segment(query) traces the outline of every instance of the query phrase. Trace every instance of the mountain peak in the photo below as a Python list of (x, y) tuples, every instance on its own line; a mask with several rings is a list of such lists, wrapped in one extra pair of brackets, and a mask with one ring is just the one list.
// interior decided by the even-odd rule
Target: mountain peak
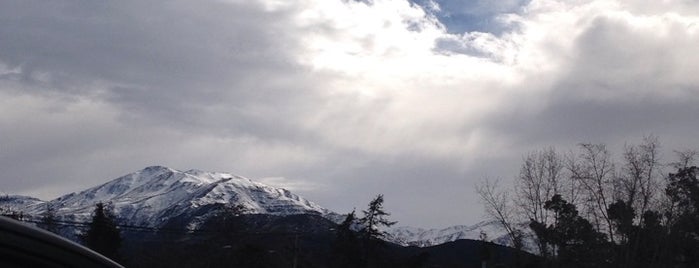
[(146, 167), (143, 169), (136, 172), (135, 173), (146, 175), (156, 174), (160, 174), (170, 172), (177, 172), (177, 170), (172, 169), (168, 167), (157, 165), (153, 165), (155, 166), (150, 166)]
[[(229, 204), (244, 206), (249, 214), (291, 215), (296, 214), (327, 214), (331, 212), (285, 189), (272, 187), (243, 177), (221, 172), (210, 172), (194, 169), (182, 171), (162, 166), (150, 166), (145, 168), (83, 191), (62, 196), (49, 202), (52, 206), (57, 207), (59, 216), (77, 220), (87, 219), (98, 202), (109, 203), (113, 208), (113, 212), (126, 223), (142, 226), (159, 226), (174, 218), (195, 218), (208, 215), (210, 210)], [(32, 213), (39, 215), (43, 208), (34, 205)]]

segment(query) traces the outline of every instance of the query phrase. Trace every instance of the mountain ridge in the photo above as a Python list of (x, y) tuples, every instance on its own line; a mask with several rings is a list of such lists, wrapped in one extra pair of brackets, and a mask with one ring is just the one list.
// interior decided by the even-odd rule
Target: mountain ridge
[(181, 171), (162, 166), (151, 166), (79, 192), (70, 193), (49, 201), (33, 201), (38, 199), (14, 197), (27, 205), (14, 204), (10, 207), (16, 208), (23, 207), (22, 211), (30, 215), (41, 215), (50, 206), (56, 208), (56, 214), (59, 218), (71, 220), (86, 221), (94, 208), (94, 204), (100, 202), (108, 204), (118, 218), (126, 224), (153, 227), (158, 227), (172, 218), (181, 216), (208, 205), (217, 205), (234, 204), (239, 205), (249, 214), (289, 215), (294, 214), (315, 214), (324, 215), (332, 212), (283, 188), (276, 188), (256, 182), (244, 177), (222, 172), (206, 172), (194, 169)]
[[(437, 245), (452, 241), (463, 239), (479, 240), (483, 238), (487, 239), (492, 238), (495, 240), (507, 235), (506, 231), (500, 227), (498, 223), (494, 221), (482, 221), (473, 225), (457, 225), (439, 229), (435, 228), (427, 229), (408, 226), (399, 226), (388, 229), (387, 232), (390, 236), (400, 239), (401, 244), (412, 246), (425, 247)], [(481, 237), (483, 233), (486, 237)]]
[[(209, 172), (196, 169), (182, 171), (162, 166), (151, 166), (122, 176), (99, 185), (78, 192), (70, 193), (49, 201), (43, 201), (32, 197), (8, 196), (0, 200), (0, 205), (11, 210), (21, 211), (36, 220), (51, 206), (59, 219), (80, 222), (88, 222), (96, 203), (101, 202), (106, 204), (123, 224), (156, 228), (163, 227), (173, 220), (189, 229), (196, 229), (209, 218), (213, 216), (224, 206), (240, 206), (246, 214), (265, 214), (283, 216), (302, 214), (312, 214), (319, 215), (333, 222), (338, 223), (344, 220), (344, 216), (320, 206), (283, 188), (272, 187), (241, 176), (223, 172)], [(495, 222), (484, 221), (472, 226), (460, 225), (439, 229), (428, 229), (404, 226), (387, 229), (387, 241), (406, 246), (427, 247), (461, 239), (479, 240), (483, 230), (492, 241), (507, 245), (506, 232)]]

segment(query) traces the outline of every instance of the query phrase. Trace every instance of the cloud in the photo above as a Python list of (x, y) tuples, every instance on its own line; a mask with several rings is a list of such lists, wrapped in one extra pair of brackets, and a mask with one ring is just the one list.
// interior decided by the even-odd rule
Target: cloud
[[(602, 141), (612, 143), (622, 143), (626, 139), (652, 133), (656, 135), (676, 137), (677, 131), (686, 130), (685, 124), (697, 124), (692, 115), (696, 109), (694, 104), (699, 96), (698, 80), (690, 73), (696, 62), (697, 49), (693, 44), (699, 41), (695, 25), (698, 17), (684, 17), (672, 12), (652, 14), (634, 14), (626, 10), (610, 10), (608, 5), (592, 2), (586, 6), (570, 8), (564, 15), (578, 18), (565, 28), (578, 27), (573, 33), (554, 32), (566, 40), (571, 40), (571, 44), (556, 44), (554, 40), (545, 43), (555, 43), (558, 65), (552, 75), (551, 85), (542, 88), (547, 94), (517, 95), (517, 98), (537, 98), (494, 114), (484, 120), (500, 125), (498, 131), (515, 133), (520, 138), (528, 137), (527, 142), (534, 140), (541, 143), (574, 138), (583, 141)], [(534, 21), (529, 21), (533, 29), (540, 26)], [(681, 140), (690, 141), (686, 132)]]
[(377, 193), (386, 193), (387, 206), (402, 223), (428, 227), (477, 222), (483, 213), (472, 191), (474, 181), (486, 175), (512, 178), (525, 152), (552, 145), (566, 148), (583, 141), (618, 144), (650, 134), (659, 135), (669, 149), (693, 145), (698, 79), (692, 72), (697, 69), (697, 38), (699, 10), (688, 1), (499, 1), (293, 1), (60, 1), (3, 1), (0, 10), (0, 113), (2, 192), (33, 194), (46, 198), (92, 186), (148, 165), (159, 164), (175, 168), (226, 171), (294, 189), (320, 204), (342, 212), (361, 207)]
[[(286, 16), (285, 11), (267, 12), (263, 6), (237, 3), (206, 2), (201, 4), (184, 1), (173, 1), (157, 5), (136, 1), (86, 3), (81, 1), (57, 1), (49, 5), (36, 2), (20, 1), (8, 3), (3, 16), (8, 21), (2, 29), (3, 36), (13, 37), (2, 43), (3, 62), (11, 68), (18, 69), (24, 80), (38, 85), (42, 91), (52, 91), (77, 95), (95, 94), (113, 104), (121, 106), (124, 111), (135, 111), (130, 116), (152, 123), (163, 122), (189, 124), (202, 124), (212, 128), (212, 122), (202, 122), (203, 115), (223, 106), (236, 106), (240, 109), (265, 109), (257, 106), (245, 106), (273, 94), (293, 101), (300, 85), (289, 84), (280, 89), (281, 84), (294, 80), (297, 65), (292, 63), (295, 43), (288, 35), (286, 30), (275, 24)], [(145, 114), (170, 120), (150, 120), (141, 117)], [(243, 118), (254, 122), (253, 113)]]

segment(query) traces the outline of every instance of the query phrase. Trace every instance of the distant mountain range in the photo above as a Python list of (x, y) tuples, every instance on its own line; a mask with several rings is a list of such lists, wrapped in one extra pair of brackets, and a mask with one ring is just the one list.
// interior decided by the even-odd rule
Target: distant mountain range
[[(337, 223), (344, 219), (343, 215), (333, 212), (318, 205), (285, 189), (272, 187), (243, 177), (225, 173), (194, 170), (182, 171), (160, 166), (152, 166), (118, 178), (101, 185), (76, 193), (71, 193), (50, 201), (43, 201), (32, 197), (20, 196), (7, 196), (0, 198), (0, 209), (16, 211), (20, 211), (29, 217), (37, 218), (50, 207), (54, 208), (57, 218), (68, 221), (84, 222), (88, 221), (96, 203), (103, 202), (109, 206), (122, 224), (156, 228), (172, 225), (174, 221), (190, 230), (196, 230), (225, 205), (240, 205), (247, 214), (282, 216), (305, 214), (317, 215)], [(400, 245), (424, 247), (437, 245), (461, 239), (478, 240), (483, 232), (494, 243), (507, 245), (509, 241), (504, 230), (495, 222), (485, 221), (472, 226), (455, 226), (443, 229), (426, 229), (410, 227), (397, 227), (386, 230), (388, 234), (387, 240)]]
[(492, 221), (484, 221), (471, 226), (462, 225), (454, 226), (442, 229), (427, 229), (403, 226), (392, 228), (386, 231), (392, 239), (399, 244), (413, 246), (424, 247), (437, 245), (461, 239), (480, 240), (483, 234), (487, 240), (507, 242), (506, 233), (504, 229), (496, 222)]

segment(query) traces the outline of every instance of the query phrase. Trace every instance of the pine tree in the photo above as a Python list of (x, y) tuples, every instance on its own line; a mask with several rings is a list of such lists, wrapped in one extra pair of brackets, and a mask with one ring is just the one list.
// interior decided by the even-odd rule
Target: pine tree
[(363, 211), (364, 217), (358, 220), (362, 226), (361, 234), (367, 239), (372, 240), (380, 239), (385, 236), (385, 232), (381, 231), (381, 227), (389, 227), (395, 224), (397, 222), (390, 221), (386, 218), (390, 213), (385, 212), (383, 206), (384, 199), (382, 194), (379, 194), (376, 198), (371, 201), (367, 210)]
[(361, 266), (360, 251), (360, 247), (355, 233), (351, 228), (355, 224), (356, 218), (354, 209), (351, 213), (348, 213), (345, 219), (337, 228), (334, 244), (334, 252), (336, 255), (336, 262), (332, 264), (337, 267), (357, 267)]
[(346, 241), (350, 240), (355, 239), (355, 235), (351, 228), (351, 227), (354, 223), (356, 219), (356, 215), (354, 210), (350, 213), (348, 213), (345, 219), (342, 223), (338, 225), (336, 236), (336, 240), (341, 241)]
[(384, 199), (382, 194), (380, 194), (369, 203), (368, 209), (363, 211), (364, 217), (358, 220), (361, 225), (360, 235), (362, 239), (362, 253), (363, 257), (361, 261), (363, 263), (358, 267), (384, 267), (389, 266), (385, 263), (385, 258), (378, 256), (382, 256), (381, 251), (383, 246), (382, 239), (387, 234), (380, 229), (383, 227), (389, 227), (395, 224), (396, 222), (390, 221), (386, 218), (391, 215), (384, 211), (383, 204)]
[(118, 252), (121, 245), (121, 239), (120, 232), (116, 225), (114, 217), (105, 206), (102, 202), (96, 204), (95, 209), (93, 213), (92, 220), (88, 225), (89, 229), (82, 237), (83, 243), (88, 247), (105, 256), (114, 260), (118, 260), (119, 256)]
[(56, 216), (56, 211), (54, 207), (50, 204), (46, 202), (46, 210), (42, 215), (41, 220), (39, 224), (39, 227), (48, 231), (58, 234), (58, 226)]

